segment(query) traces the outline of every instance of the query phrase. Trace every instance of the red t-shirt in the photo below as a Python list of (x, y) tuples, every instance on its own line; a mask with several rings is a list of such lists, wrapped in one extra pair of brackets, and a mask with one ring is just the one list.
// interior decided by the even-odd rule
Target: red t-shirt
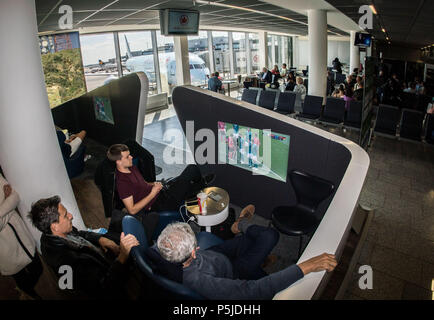
[[(146, 182), (142, 176), (140, 172), (136, 166), (132, 166), (130, 169), (131, 173), (122, 173), (116, 169), (116, 185), (117, 189), (120, 199), (124, 199), (133, 196), (133, 203), (135, 204), (147, 196), (148, 196), (152, 189), (152, 185)], [(148, 211), (152, 205), (156, 201), (157, 196), (156, 196), (143, 208)]]

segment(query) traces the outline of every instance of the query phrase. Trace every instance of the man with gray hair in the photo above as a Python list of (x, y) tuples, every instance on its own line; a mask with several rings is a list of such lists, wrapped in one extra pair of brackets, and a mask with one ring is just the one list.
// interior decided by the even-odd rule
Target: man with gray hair
[(186, 223), (175, 223), (167, 226), (160, 235), (157, 241), (157, 247), (161, 256), (167, 261), (182, 264), (182, 283), (208, 299), (236, 299), (240, 300), (265, 299), (272, 299), (276, 293), (286, 288), (310, 272), (316, 272), (324, 270), (332, 271), (337, 264), (334, 256), (326, 253), (308, 260), (297, 265), (292, 265), (278, 272), (268, 275), (262, 270), (261, 265), (278, 241), (278, 233), (275, 229), (250, 224), (243, 215), (238, 221), (232, 230), (240, 231), (241, 235), (205, 250), (201, 250), (197, 245), (197, 240), (190, 226)]

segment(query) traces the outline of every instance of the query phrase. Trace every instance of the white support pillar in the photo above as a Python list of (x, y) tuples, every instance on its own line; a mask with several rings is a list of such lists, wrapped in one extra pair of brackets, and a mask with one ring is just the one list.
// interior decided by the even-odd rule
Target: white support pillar
[(292, 50), (293, 54), (293, 64), (291, 67), (299, 68), (299, 44), (298, 42), (299, 40), (297, 36), (294, 36), (293, 39), (293, 46)]
[(230, 55), (229, 53), (230, 71), (230, 78), (236, 77), (235, 76), (235, 62), (233, 46), (233, 36), (232, 32), (228, 32), (228, 41), (229, 49)]
[(355, 68), (360, 68), (360, 56), (359, 47), (354, 45), (355, 41), (355, 37), (356, 33), (355, 31), (350, 31), (350, 66), (349, 73), (351, 74)]
[(267, 32), (260, 31), (258, 35), (259, 35), (259, 69), (261, 72), (263, 67), (267, 67), (268, 69), (267, 63), (268, 65), (268, 56), (267, 37), (268, 36)]
[(327, 63), (327, 14), (325, 10), (308, 10), (308, 22), (309, 44), (309, 72), (308, 91), (309, 95), (313, 95), (317, 96), (326, 97)]
[[(37, 34), (37, 27), (35, 2), (26, 0), (5, 0), (0, 3), (0, 41), (6, 45), (0, 46), (0, 61), (8, 63), (3, 63), (0, 75), (0, 163), (11, 186), (16, 190), (20, 197), (19, 209), (26, 224), (38, 243), (40, 238), (40, 232), (36, 230), (26, 216), (30, 209), (32, 204), (41, 198), (59, 195), (63, 204), (74, 217), (73, 225), (79, 229), (85, 229), (66, 170), (58, 142), (46, 91)], [(11, 30), (13, 30), (15, 40), (11, 41)]]
[(213, 42), (212, 35), (212, 31), (207, 31), (208, 44), (209, 60), (209, 65), (210, 73), (214, 73), (215, 71), (214, 52)]
[(188, 40), (187, 36), (174, 36), (174, 45), (176, 65), (176, 81), (177, 85), (184, 85), (191, 84), (190, 72), (189, 63)]
[(246, 59), (246, 73), (248, 74), (252, 74), (252, 62), (251, 49), (250, 44), (249, 33), (246, 32), (245, 35), (245, 41)]

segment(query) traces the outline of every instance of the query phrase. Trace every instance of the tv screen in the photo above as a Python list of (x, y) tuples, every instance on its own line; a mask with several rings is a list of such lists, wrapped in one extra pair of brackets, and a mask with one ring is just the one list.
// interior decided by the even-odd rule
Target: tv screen
[(257, 175), (263, 175), (281, 181), (286, 182), (288, 162), (290, 139), (288, 135), (273, 132), (270, 130), (264, 130), (218, 121), (218, 157), (219, 163), (227, 163), (243, 169), (248, 170)]
[(114, 125), (114, 121), (111, 104), (110, 99), (107, 97), (100, 97), (96, 96), (92, 98), (94, 103), (95, 116), (97, 120), (101, 121)]
[(372, 39), (370, 34), (362, 33), (356, 33), (355, 38), (355, 42), (354, 44), (355, 46), (370, 47)]
[(199, 11), (190, 10), (172, 9), (165, 9), (160, 11), (160, 22), (161, 34), (166, 35), (197, 35), (199, 28)]

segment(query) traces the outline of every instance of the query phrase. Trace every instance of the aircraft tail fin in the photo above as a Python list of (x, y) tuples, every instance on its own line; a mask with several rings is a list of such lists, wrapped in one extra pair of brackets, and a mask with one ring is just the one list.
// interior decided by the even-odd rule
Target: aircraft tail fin
[(132, 53), (131, 52), (130, 48), (126, 35), (124, 35), (125, 40), (126, 44), (127, 52), (127, 58), (129, 59), (133, 57)]

